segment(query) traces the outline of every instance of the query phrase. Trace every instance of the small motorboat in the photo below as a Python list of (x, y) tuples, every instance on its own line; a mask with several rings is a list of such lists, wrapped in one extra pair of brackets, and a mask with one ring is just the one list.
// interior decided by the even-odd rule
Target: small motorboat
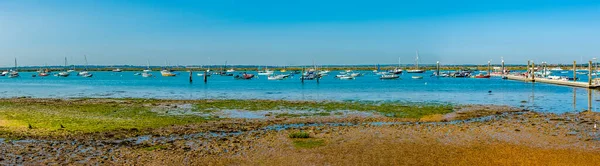
[(42, 72), (38, 74), (40, 77), (44, 77), (49, 76), (49, 73), (45, 72)]
[(57, 76), (62, 77), (67, 77), (71, 74), (69, 72), (65, 71), (63, 72), (61, 72), (57, 74)]
[(123, 71), (119, 68), (115, 68), (117, 69), (113, 69), (112, 72), (121, 72)]
[(242, 73), (244, 74), (234, 76), (235, 79), (241, 79), (248, 80), (253, 78), (255, 76), (252, 74)]
[(142, 77), (148, 78), (146, 77), (152, 77), (153, 75), (152, 74), (148, 72), (144, 72), (143, 74), (142, 72)]
[(276, 75), (274, 76), (268, 76), (268, 78), (266, 79), (271, 80), (282, 80), (288, 77), (286, 76), (288, 75)]
[(412, 76), (413, 79), (423, 79), (423, 76)]
[(338, 79), (343, 80), (351, 80), (355, 79), (355, 77), (347, 75), (339, 77), (338, 78)]
[(395, 69), (390, 71), (390, 73), (395, 74), (402, 74), (403, 72), (403, 70), (398, 68)]
[(478, 75), (474, 77), (476, 78), (490, 78), (491, 76), (490, 75), (478, 74)]
[(400, 77), (398, 75), (392, 74), (384, 74), (382, 75), (381, 75), (380, 79), (397, 79)]
[(168, 70), (162, 70), (161, 73), (162, 76), (165, 77), (173, 77), (177, 75)]
[(360, 77), (364, 75), (361, 73), (351, 73), (350, 76), (353, 77)]
[(12, 71), (9, 75), (8, 77), (11, 78), (16, 78), (20, 76), (18, 72), (14, 71)]
[(141, 75), (143, 73), (134, 73), (135, 76)]
[(87, 73), (83, 75), (79, 75), (82, 77), (87, 77), (85, 78), (93, 77), (93, 74), (89, 73)]

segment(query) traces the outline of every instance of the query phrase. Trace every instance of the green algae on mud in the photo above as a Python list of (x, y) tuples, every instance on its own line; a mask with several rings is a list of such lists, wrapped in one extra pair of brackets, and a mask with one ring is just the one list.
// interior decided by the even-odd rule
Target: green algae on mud
[(387, 117), (406, 118), (420, 118), (424, 116), (436, 114), (445, 114), (453, 111), (453, 107), (451, 104), (443, 103), (406, 102), (375, 102), (363, 101), (359, 102), (355, 101), (345, 101), (341, 102), (333, 101), (296, 101), (274, 100), (200, 100), (195, 102), (194, 110), (200, 112), (211, 112), (226, 109), (238, 109), (252, 111), (277, 110), (305, 110), (319, 112), (317, 115), (322, 116), (327, 116), (321, 111), (334, 111), (345, 110), (367, 112), (378, 112)]
[[(300, 110), (312, 112), (301, 116), (324, 116), (337, 115), (335, 111), (348, 111), (371, 112), (394, 118), (412, 118), (417, 119), (429, 115), (450, 113), (454, 110), (451, 104), (426, 103), (388, 102), (326, 101), (297, 101), (275, 100), (171, 100), (149, 99), (136, 99), (132, 98), (120, 99), (81, 98), (79, 99), (6, 99), (0, 100), (0, 137), (7, 138), (33, 136), (53, 136), (96, 133), (103, 133), (115, 131), (124, 131), (129, 135), (136, 135), (140, 132), (164, 127), (203, 123), (207, 121), (205, 115), (212, 112), (226, 110), (242, 110), (251, 111), (278, 110), (283, 112), (280, 117), (296, 117), (287, 111)], [(176, 108), (183, 104), (192, 105), (190, 109), (194, 112), (200, 112), (203, 114), (183, 114), (177, 115), (152, 111), (156, 108)], [(219, 118), (212, 118), (212, 120), (219, 120)]]
[(146, 107), (139, 104), (126, 104), (64, 102), (64, 101), (50, 103), (42, 102), (29, 102), (25, 103), (5, 101), (0, 101), (0, 128), (0, 136), (5, 137), (9, 137), (14, 134), (19, 135), (31, 135), (40, 136), (85, 133), (94, 133), (121, 130), (128, 130), (134, 132), (145, 129), (161, 127), (171, 125), (177, 125), (193, 123), (204, 122), (204, 119), (193, 116), (163, 116), (156, 113), (152, 112)]

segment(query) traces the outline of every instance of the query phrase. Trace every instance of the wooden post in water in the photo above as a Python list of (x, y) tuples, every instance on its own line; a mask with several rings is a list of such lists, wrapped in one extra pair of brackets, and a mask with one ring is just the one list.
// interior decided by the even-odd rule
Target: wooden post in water
[(492, 76), (491, 75), (491, 61), (488, 61), (488, 75)]
[(576, 70), (577, 72), (576, 66), (577, 68), (576, 63), (577, 65), (576, 61), (574, 61), (573, 66), (573, 80), (574, 82), (577, 81), (577, 73)]
[(436, 74), (439, 78), (440, 74), (440, 62), (438, 61), (436, 62), (437, 66), (436, 69), (437, 67), (436, 72)]
[(501, 70), (502, 68), (502, 73), (501, 71), (502, 75), (505, 75), (505, 63), (503, 59), (501, 64), (502, 64)]
[(531, 71), (530, 65), (531, 67), (531, 63), (530, 60), (528, 60), (527, 65), (527, 70), (526, 68), (527, 73), (526, 78), (529, 78), (531, 73), (530, 69)]
[(193, 73), (192, 70), (189, 70), (189, 83), (191, 84), (193, 81), (193, 76), (192, 78)]
[(592, 61), (589, 61), (588, 66), (588, 86), (591, 86), (592, 84), (592, 74), (591, 76), (592, 72)]
[(203, 80), (204, 78), (204, 83), (207, 83), (207, 71), (204, 71)]
[(302, 68), (302, 72), (300, 73), (301, 75), (301, 82), (304, 83), (304, 74), (305, 70), (303, 66)]
[(535, 82), (535, 63), (532, 63), (531, 68), (531, 75), (532, 77), (531, 78), (532, 82)]
[(589, 87), (588, 89), (588, 112), (591, 112), (592, 110), (592, 91)]

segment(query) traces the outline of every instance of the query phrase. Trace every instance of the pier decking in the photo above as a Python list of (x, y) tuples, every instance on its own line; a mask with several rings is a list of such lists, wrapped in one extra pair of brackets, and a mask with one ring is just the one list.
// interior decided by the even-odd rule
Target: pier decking
[(502, 76), (510, 80), (515, 80), (529, 82), (536, 82), (552, 84), (560, 85), (577, 87), (594, 89), (599, 88), (600, 88), (600, 84), (597, 83), (599, 82), (592, 82), (591, 84), (587, 82), (567, 81), (560, 80), (556, 80), (545, 78), (532, 78), (530, 77), (528, 78), (524, 76), (508, 75), (503, 75), (497, 74), (492, 76)]

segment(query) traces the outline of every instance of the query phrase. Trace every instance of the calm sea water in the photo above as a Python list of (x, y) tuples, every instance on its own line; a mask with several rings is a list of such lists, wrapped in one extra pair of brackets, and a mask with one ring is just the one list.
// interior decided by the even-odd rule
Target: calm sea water
[[(425, 78), (419, 80), (410, 78), (414, 74), (403, 74), (399, 80), (380, 80), (376, 75), (367, 75), (351, 80), (340, 80), (333, 78), (338, 72), (334, 71), (327, 77), (322, 79), (318, 85), (315, 81), (306, 81), (303, 85), (298, 76), (283, 80), (276, 81), (268, 80), (266, 76), (261, 76), (252, 80), (235, 80), (231, 77), (223, 76), (211, 76), (206, 84), (194, 73), (194, 83), (189, 83), (189, 73), (181, 71), (178, 77), (162, 77), (159, 72), (152, 72), (157, 77), (151, 78), (144, 78), (140, 76), (135, 76), (133, 72), (93, 72), (94, 78), (85, 78), (74, 76), (62, 78), (52, 76), (31, 78), (32, 73), (22, 72), (20, 78), (0, 77), (0, 95), (5, 98), (27, 96), (38, 98), (66, 98), (89, 97), (112, 98), (130, 97), (135, 98), (188, 99), (274, 99), (297, 100), (372, 100), (430, 102), (448, 102), (460, 104), (486, 104), (507, 105), (526, 108), (538, 111), (559, 113), (585, 110), (589, 109), (588, 102), (592, 104), (591, 110), (597, 111), (600, 100), (598, 101), (599, 91), (539, 83), (528, 83), (497, 78), (485, 79), (459, 78), (445, 78), (429, 77), (433, 72), (422, 74)], [(563, 75), (573, 76), (570, 72)], [(369, 74), (371, 71), (363, 71)]]

